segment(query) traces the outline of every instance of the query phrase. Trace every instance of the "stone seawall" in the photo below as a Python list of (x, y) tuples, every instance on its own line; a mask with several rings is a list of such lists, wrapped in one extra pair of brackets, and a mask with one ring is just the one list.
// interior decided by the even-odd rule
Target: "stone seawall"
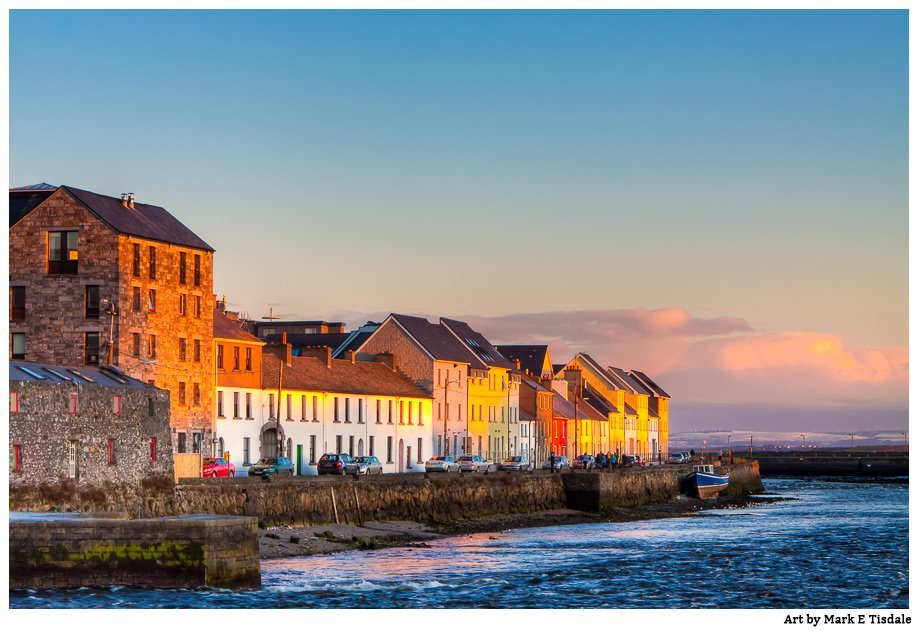
[(71, 588), (75, 587), (121, 585), (167, 588), (194, 588), (205, 585), (220, 587), (248, 587), (261, 585), (256, 519), (252, 517), (194, 516), (132, 520), (116, 516), (86, 516), (79, 514), (10, 514), (10, 588)]
[[(563, 508), (599, 511), (618, 506), (637, 506), (677, 497), (680, 481), (690, 469), (669, 467), (620, 470), (613, 473), (573, 472), (552, 475), (548, 473), (435, 474), (427, 475), (408, 474), (365, 477), (308, 477), (265, 481), (258, 479), (219, 479), (167, 487), (151, 487), (141, 490), (125, 485), (93, 490), (72, 489), (56, 495), (47, 489), (10, 487), (10, 509), (22, 511), (125, 511), (136, 518), (189, 514), (214, 514), (234, 516), (254, 516), (267, 525), (281, 524), (302, 525), (336, 523), (358, 524), (368, 520), (411, 520), (427, 523), (443, 523), (498, 514), (528, 513)], [(729, 494), (738, 496), (762, 490), (756, 463), (732, 466)]]

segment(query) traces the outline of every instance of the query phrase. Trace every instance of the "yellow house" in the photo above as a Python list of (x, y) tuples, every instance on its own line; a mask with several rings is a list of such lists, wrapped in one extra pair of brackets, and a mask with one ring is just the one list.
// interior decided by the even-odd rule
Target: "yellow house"
[(651, 425), (649, 436), (651, 444), (651, 453), (656, 455), (661, 459), (668, 454), (668, 426), (669, 416), (668, 412), (670, 395), (645, 373), (632, 369), (629, 374), (634, 380), (642, 384), (651, 394), (649, 398), (649, 418)]

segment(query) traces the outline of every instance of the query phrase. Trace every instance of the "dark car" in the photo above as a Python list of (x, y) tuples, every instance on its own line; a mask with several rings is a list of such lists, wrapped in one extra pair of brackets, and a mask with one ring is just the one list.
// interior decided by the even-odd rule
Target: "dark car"
[(235, 477), (235, 466), (222, 458), (205, 458), (203, 461), (202, 474), (202, 478), (231, 477)]
[(644, 459), (639, 455), (624, 455), (622, 458), (623, 463), (622, 463), (624, 467), (643, 467), (645, 464)]
[(351, 461), (345, 464), (345, 472), (348, 474), (383, 474), (383, 465), (376, 456), (358, 456)]
[(293, 476), (294, 471), (294, 467), (290, 459), (285, 457), (275, 458), (267, 457), (260, 460), (248, 469), (248, 476), (259, 476), (266, 479), (273, 477), (289, 476)]
[(318, 463), (317, 470), (319, 475), (327, 474), (338, 475), (344, 475), (347, 471), (347, 466), (354, 461), (349, 455), (345, 453), (339, 454), (323, 454)]
[(596, 468), (595, 459), (591, 455), (583, 454), (575, 459), (573, 463), (573, 469), (581, 469), (588, 470)]

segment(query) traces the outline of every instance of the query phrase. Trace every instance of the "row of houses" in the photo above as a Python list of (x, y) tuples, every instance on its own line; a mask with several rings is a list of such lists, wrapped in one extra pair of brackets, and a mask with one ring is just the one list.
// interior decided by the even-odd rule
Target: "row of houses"
[[(251, 321), (230, 310), (213, 293), (213, 249), (163, 208), (135, 202), (132, 193), (117, 199), (66, 186), (42, 184), (10, 190), (10, 331), (11, 393), (14, 367), (32, 363), (55, 365), (57, 372), (89, 366), (116, 372), (169, 393), (169, 447), (174, 454), (227, 455), (240, 472), (262, 457), (288, 456), (299, 474), (313, 473), (319, 456), (327, 452), (376, 455), (389, 472), (420, 470), (431, 455), (473, 453), (495, 460), (518, 454), (540, 462), (552, 452), (570, 457), (586, 452), (636, 453), (652, 459), (667, 453), (669, 395), (644, 373), (600, 364), (582, 352), (563, 365), (553, 365), (547, 345), (496, 345), (465, 322), (444, 317), (436, 321), (397, 313), (347, 332), (343, 323), (316, 321)], [(65, 418), (72, 427), (79, 427), (79, 413)], [(80, 441), (79, 433), (71, 432), (68, 446)], [(21, 444), (18, 463), (27, 457)]]

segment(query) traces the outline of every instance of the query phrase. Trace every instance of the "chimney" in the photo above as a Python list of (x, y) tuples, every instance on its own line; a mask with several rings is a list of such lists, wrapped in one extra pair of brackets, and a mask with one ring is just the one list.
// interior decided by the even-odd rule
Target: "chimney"
[(134, 209), (134, 194), (135, 193), (131, 192), (127, 194), (127, 203), (129, 208)]
[(325, 348), (326, 352), (326, 366), (330, 369), (332, 365), (332, 350), (329, 346)]
[(515, 368), (518, 372), (521, 368), (521, 363), (519, 359), (514, 359), (513, 362), (515, 366)]
[(128, 207), (128, 194), (126, 193), (122, 193), (121, 196), (121, 200), (122, 206), (127, 207)]
[(355, 351), (353, 350), (349, 350), (348, 353), (348, 358), (353, 365), (356, 361), (355, 356)]

